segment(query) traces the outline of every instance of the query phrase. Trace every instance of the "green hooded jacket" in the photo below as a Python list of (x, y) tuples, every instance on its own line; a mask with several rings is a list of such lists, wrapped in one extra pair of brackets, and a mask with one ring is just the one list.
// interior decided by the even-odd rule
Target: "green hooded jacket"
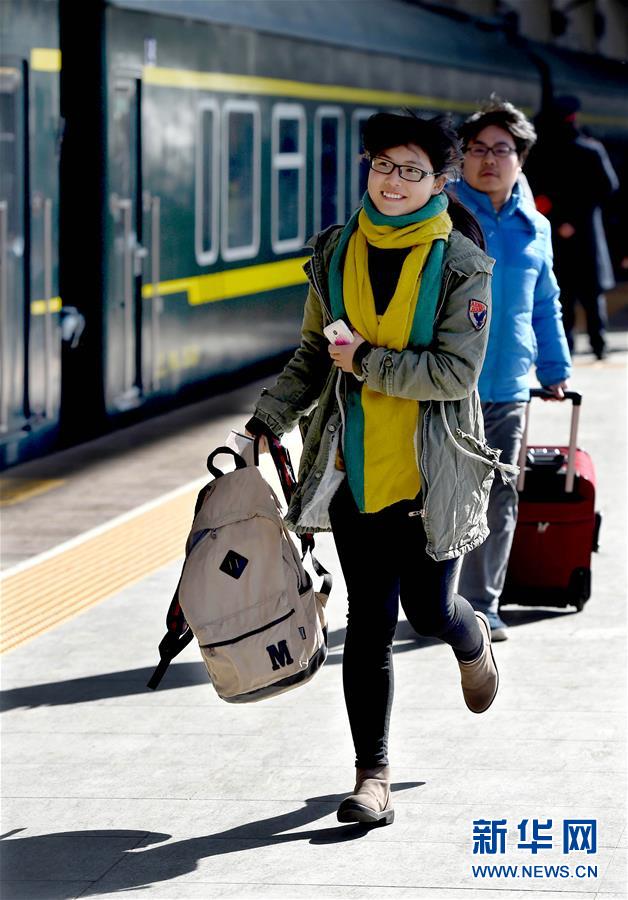
[[(499, 452), (486, 446), (480, 402), (476, 390), (488, 340), (491, 300), (490, 288), (493, 260), (454, 229), (446, 246), (440, 295), (436, 310), (434, 337), (429, 347), (396, 351), (375, 346), (361, 361), (363, 380), (372, 389), (391, 396), (416, 399), (420, 406), (415, 444), (421, 476), (423, 507), (421, 513), (427, 539), (427, 553), (437, 561), (457, 557), (475, 548), (487, 537), (486, 508), (496, 468), (513, 475), (514, 468), (499, 463)], [(263, 390), (254, 413), (278, 438), (299, 424), (304, 442), (297, 487), (286, 516), (286, 525), (299, 534), (330, 530), (328, 507), (343, 475), (334, 468), (336, 452), (342, 431), (346, 379), (355, 375), (342, 373), (332, 365), (323, 328), (332, 321), (327, 276), (330, 260), (342, 230), (334, 226), (312, 238), (313, 255), (304, 267), (310, 283), (304, 311), (300, 345), (272, 388)], [(472, 315), (474, 299), (486, 305), (488, 311), (482, 328)]]

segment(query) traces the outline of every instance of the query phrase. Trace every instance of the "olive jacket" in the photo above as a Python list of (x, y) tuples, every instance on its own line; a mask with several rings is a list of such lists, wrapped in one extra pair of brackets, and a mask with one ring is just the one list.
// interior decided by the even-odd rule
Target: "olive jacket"
[[(487, 345), (490, 315), (490, 285), (493, 260), (457, 231), (453, 231), (446, 246), (440, 295), (436, 310), (434, 337), (430, 347), (397, 351), (375, 346), (361, 360), (362, 378), (371, 389), (392, 396), (415, 399), (420, 404), (415, 447), (421, 476), (422, 518), (427, 538), (427, 553), (437, 561), (457, 557), (477, 547), (488, 535), (486, 511), (490, 489), (497, 468), (512, 473), (514, 469), (499, 463), (499, 452), (486, 446), (481, 408), (476, 388)], [(262, 390), (253, 417), (279, 437), (299, 424), (304, 441), (297, 488), (288, 509), (286, 525), (299, 534), (330, 530), (328, 507), (342, 477), (334, 463), (342, 430), (347, 381), (355, 375), (343, 373), (332, 365), (323, 328), (332, 321), (327, 276), (329, 264), (342, 229), (334, 225), (309, 241), (314, 253), (304, 267), (310, 284), (305, 306), (300, 345), (272, 388)]]

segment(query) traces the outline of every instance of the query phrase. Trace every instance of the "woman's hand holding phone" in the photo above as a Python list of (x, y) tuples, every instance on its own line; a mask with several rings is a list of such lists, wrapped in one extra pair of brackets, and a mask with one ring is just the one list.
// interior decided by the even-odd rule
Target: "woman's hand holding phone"
[(353, 373), (353, 357), (357, 348), (364, 340), (355, 330), (351, 331), (345, 322), (340, 319), (325, 327), (322, 331), (330, 342), (328, 350), (334, 364), (338, 368), (347, 373)]

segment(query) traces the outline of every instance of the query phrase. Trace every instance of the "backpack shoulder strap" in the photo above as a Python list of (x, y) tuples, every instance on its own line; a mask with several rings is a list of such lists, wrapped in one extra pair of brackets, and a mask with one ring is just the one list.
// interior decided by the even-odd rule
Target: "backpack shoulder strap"
[[(289, 504), (297, 485), (288, 449), (275, 437), (268, 437), (269, 450), (277, 471), (286, 502)], [(308, 533), (300, 535), (302, 555), (302, 562), (309, 551), (313, 566), (317, 575), (323, 578), (320, 593), (327, 597), (330, 593), (333, 580), (332, 576), (314, 555), (315, 540), (313, 534)]]
[(147, 684), (148, 689), (156, 690), (172, 660), (190, 643), (194, 636), (192, 630), (186, 621), (178, 599), (179, 585), (178, 585), (169, 607), (166, 619), (167, 631), (159, 645), (160, 661)]

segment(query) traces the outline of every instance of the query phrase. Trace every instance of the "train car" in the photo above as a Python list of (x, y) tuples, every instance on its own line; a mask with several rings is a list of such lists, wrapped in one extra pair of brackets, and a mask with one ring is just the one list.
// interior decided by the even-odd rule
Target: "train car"
[(54, 0), (20, 0), (19, 13), (8, 4), (3, 4), (0, 70), (0, 341), (0, 458), (6, 465), (53, 446), (58, 433), (61, 391), (61, 351), (58, 234), (59, 215), (60, 65), (58, 3)]
[[(367, 173), (361, 154), (361, 125), (375, 111), (406, 106), (423, 114), (444, 111), (463, 117), (494, 90), (532, 112), (538, 108), (553, 66), (560, 68), (561, 90), (577, 91), (579, 68), (484, 22), (444, 15), (397, 0), (338, 1), (325, 7), (310, 0), (210, 0), (95, 0), (82, 6), (79, 18), (73, 0), (60, 0), (61, 108), (64, 124), (60, 174), (60, 311), (63, 335), (61, 424), (64, 442), (76, 441), (205, 392), (266, 360), (280, 361), (297, 343), (304, 295), (304, 242), (313, 231), (347, 219), (364, 192)], [(603, 96), (592, 75), (584, 100), (600, 121), (625, 136), (628, 121), (613, 80), (606, 78)], [(15, 429), (5, 433), (0, 459), (4, 464), (40, 451), (35, 443), (16, 440)]]
[[(87, 415), (116, 418), (214, 376), (232, 372), (292, 349), (297, 339), (303, 300), (304, 241), (314, 230), (345, 219), (360, 200), (367, 178), (360, 157), (360, 124), (377, 109), (407, 105), (423, 111), (449, 109), (464, 113), (499, 82), (503, 91), (530, 105), (538, 98), (538, 80), (527, 59), (498, 36), (489, 35), (491, 49), (476, 43), (462, 68), (442, 63), (458, 54), (460, 37), (446, 20), (393, 1), (373, 6), (379, 20), (364, 26), (354, 3), (336, 3), (331, 20), (312, 2), (201, 3), (140, 0), (113, 0), (95, 13), (90, 31), (81, 17), (81, 44), (71, 44), (72, 24), (62, 34), (68, 120), (85, 108), (85, 82), (100, 83), (103, 118), (88, 110), (79, 135), (68, 126), (64, 146), (70, 177), (64, 181), (65, 198), (72, 208), (64, 234), (78, 261), (72, 268), (72, 303), (87, 319), (82, 352), (102, 368), (85, 377), (82, 365), (65, 387), (76, 390), (74, 418), (84, 427)], [(92, 174), (91, 186), (73, 176), (80, 168)], [(102, 78), (94, 78), (94, 60), (102, 60)]]

